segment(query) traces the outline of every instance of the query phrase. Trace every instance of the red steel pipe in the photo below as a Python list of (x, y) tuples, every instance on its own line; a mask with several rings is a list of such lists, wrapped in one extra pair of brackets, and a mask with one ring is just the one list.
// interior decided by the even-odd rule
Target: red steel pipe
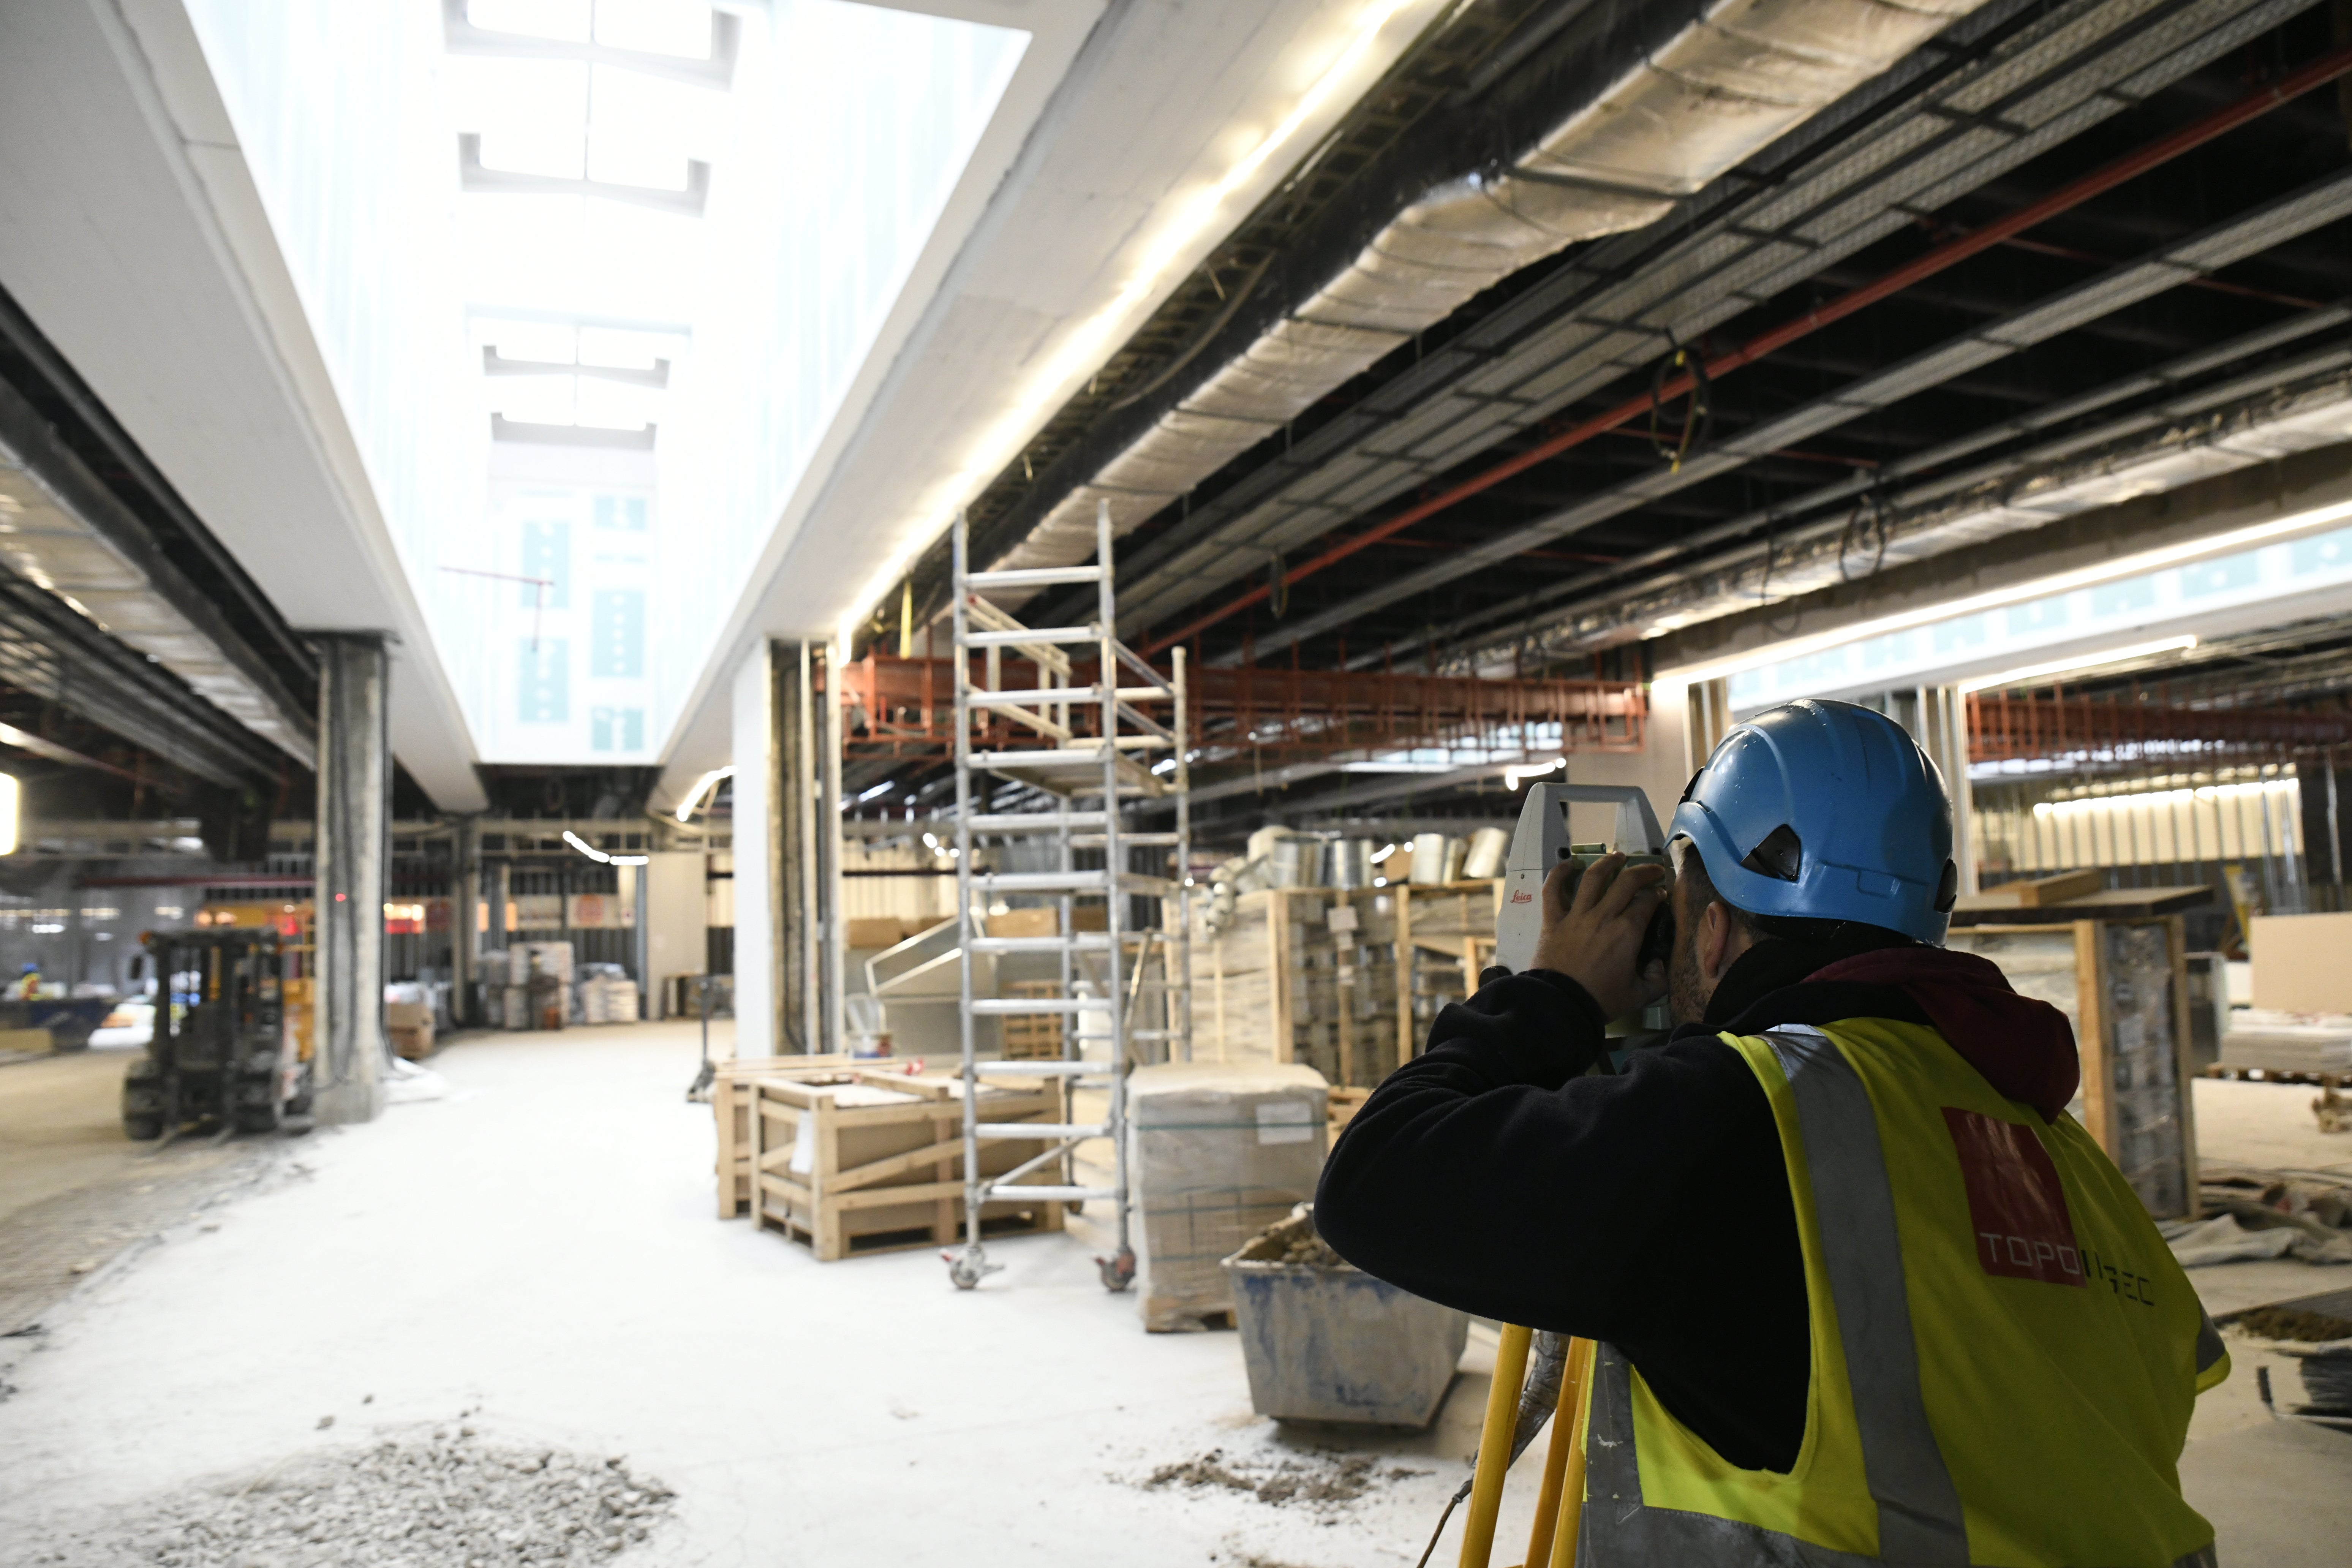
[[(2302, 95), (2352, 72), (2352, 47), (2333, 52), (2199, 121), (2079, 178), (2042, 198), (1750, 340), (1706, 364), (1708, 380), (1719, 378), (2183, 154)], [(1654, 406), (1654, 395), (1644, 392), (1331, 547), (1284, 574), (1286, 587), (1542, 462), (1644, 415)], [(1179, 629), (1143, 647), (1146, 657), (1177, 644), (1271, 595), (1263, 584)], [(1693, 390), (1697, 377), (1686, 373), (1667, 380), (1654, 395), (1657, 401), (1671, 400)]]

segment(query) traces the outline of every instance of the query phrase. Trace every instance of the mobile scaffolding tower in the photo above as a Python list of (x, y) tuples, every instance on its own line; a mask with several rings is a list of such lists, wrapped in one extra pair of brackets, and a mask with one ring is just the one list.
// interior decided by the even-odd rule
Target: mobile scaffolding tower
[[(952, 534), (957, 878), (961, 970), (961, 1074), (967, 1239), (961, 1253), (945, 1254), (955, 1286), (970, 1290), (994, 1268), (982, 1249), (982, 1212), (990, 1203), (1110, 1202), (1118, 1246), (1098, 1266), (1107, 1289), (1125, 1290), (1137, 1272), (1129, 1235), (1126, 1083), (1134, 1065), (1190, 1057), (1189, 772), (1183, 650), (1165, 677), (1117, 639), (1110, 520), (1107, 503), (1098, 508), (1094, 565), (971, 572), (966, 518), (959, 511)], [(1101, 1122), (989, 1122), (981, 1116), (982, 1078), (1060, 1078), (1066, 1117), (1081, 1087), (1108, 1089)], [(1060, 1016), (1059, 1058), (979, 1060), (975, 1025), (981, 1016)], [(1097, 587), (1096, 616), (1088, 625), (1032, 628), (986, 597), (987, 593), (1093, 584)], [(975, 996), (976, 957), (1049, 953), (1059, 960), (1058, 996)], [(1060, 913), (1054, 935), (989, 935), (984, 913), (1001, 894), (1051, 895)], [(1052, 870), (982, 870), (977, 864), (982, 837), (1051, 846)], [(1121, 800), (1172, 796), (1177, 813), (1174, 832), (1128, 832), (1121, 824)], [(1046, 1151), (1000, 1173), (982, 1174), (982, 1145), (993, 1140), (1053, 1140)], [(1094, 1138), (1110, 1141), (1113, 1177), (1110, 1186), (1077, 1184), (1074, 1152)], [(1148, 847), (1172, 850), (1172, 877), (1130, 870), (1131, 852)], [(993, 810), (997, 779), (1011, 781), (1045, 809)], [(1129, 930), (1128, 900), (1139, 894), (1161, 900), (1160, 923)], [(1104, 930), (1078, 930), (1077, 899), (1103, 898)], [(1034, 686), (1003, 686), (1007, 648), (1034, 670)], [(1156, 962), (1161, 975), (1159, 1008), (1142, 1007), (1144, 974)], [(1093, 648), (1091, 684), (1077, 686), (1071, 650)], [(1078, 850), (1101, 850), (1101, 868), (1079, 869)], [(1054, 1165), (1062, 1185), (1023, 1182)], [(975, 747), (975, 722), (988, 721), (990, 750)]]

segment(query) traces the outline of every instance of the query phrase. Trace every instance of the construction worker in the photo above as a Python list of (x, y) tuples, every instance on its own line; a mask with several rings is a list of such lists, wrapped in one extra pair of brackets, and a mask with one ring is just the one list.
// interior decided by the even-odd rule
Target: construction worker
[(42, 983), (39, 966), (37, 963), (26, 963), (22, 966), (18, 979), (10, 984), (6, 993), (6, 999), (18, 1000), (30, 1000), (38, 997)]
[[(1566, 868), (1551, 877), (1533, 972), (1500, 974), (1437, 1017), (1425, 1051), (1377, 1089), (1339, 1141), (1324, 1173), (1315, 1217), (1328, 1241), (1364, 1270), (1423, 1297), (1494, 1319), (1596, 1340), (1579, 1564), (1986, 1563), (2146, 1568), (2212, 1563), (2213, 1528), (2181, 1499), (2176, 1468), (2196, 1395), (2228, 1374), (2223, 1344), (2132, 1187), (2066, 1110), (2080, 1073), (2064, 1015), (2015, 994), (1992, 963), (1941, 947), (1957, 889), (1950, 804), (1934, 767), (1903, 729), (1872, 710), (1803, 700), (1769, 710), (1729, 732), (1686, 790), (1668, 831), (1677, 875), (1608, 857), (1567, 897)], [(1604, 1077), (1604, 1026), (1666, 994), (1676, 1026), (1667, 1042)], [(1676, 930), (1670, 963), (1634, 967), (1646, 927), (1667, 898)]]

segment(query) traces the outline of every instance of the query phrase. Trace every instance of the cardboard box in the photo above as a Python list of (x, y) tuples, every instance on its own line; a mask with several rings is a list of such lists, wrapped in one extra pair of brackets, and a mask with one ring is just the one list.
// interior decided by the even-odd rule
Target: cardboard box
[(2030, 879), (2021, 879), (2004, 883), (1973, 896), (1977, 906), (2039, 908), (2047, 907), (2100, 890), (2105, 885), (2105, 872), (2095, 867)]
[(2302, 1014), (2352, 1014), (2352, 912), (2253, 917), (2249, 933), (2253, 1006), (2263, 1009)]
[(847, 946), (853, 949), (880, 949), (894, 946), (902, 940), (902, 923), (898, 917), (878, 917), (875, 918), (853, 918), (846, 922)]
[(987, 920), (987, 934), (992, 937), (1013, 938), (1052, 937), (1059, 934), (1059, 911), (1053, 907), (1013, 909), (1003, 914), (990, 915)]
[(402, 1058), (415, 1060), (429, 1057), (435, 1049), (435, 1032), (431, 1008), (424, 1004), (394, 1003), (386, 1005), (386, 1031), (394, 1050)]

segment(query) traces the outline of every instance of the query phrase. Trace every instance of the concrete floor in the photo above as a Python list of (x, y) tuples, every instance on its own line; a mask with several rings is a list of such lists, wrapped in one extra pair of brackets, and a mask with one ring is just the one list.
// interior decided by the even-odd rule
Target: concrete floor
[(125, 1139), (119, 1117), (121, 1076), (138, 1051), (117, 1049), (48, 1055), (0, 1067), (0, 1336), (39, 1320), (54, 1302), (163, 1229), (256, 1179), (282, 1152), (243, 1140), (217, 1147), (205, 1141), (179, 1142), (163, 1152)]
[[(1339, 1507), (1267, 1504), (1238, 1490), (1145, 1487), (1152, 1471), (1219, 1450), (1232, 1468), (1330, 1461), (1251, 1415), (1234, 1335), (1144, 1336), (1130, 1299), (1104, 1294), (1082, 1244), (1049, 1235), (992, 1247), (1007, 1268), (977, 1294), (956, 1294), (929, 1249), (817, 1266), (801, 1247), (712, 1215), (709, 1110), (681, 1100), (697, 1056), (691, 1027), (649, 1025), (458, 1041), (435, 1060), (449, 1097), (394, 1107), (379, 1125), (283, 1144), (249, 1195), (186, 1224), (48, 1313), (46, 1333), (0, 1342), (0, 1563), (16, 1562), (51, 1526), (208, 1477), (254, 1476), (293, 1455), (467, 1418), (487, 1438), (619, 1454), (680, 1493), (680, 1516), (627, 1562), (688, 1564), (858, 1563), (951, 1557), (961, 1568), (1070, 1561), (1305, 1568), (1413, 1562), (1471, 1447), (1486, 1380), (1475, 1348), (1434, 1431), (1368, 1449), (1384, 1456), (1374, 1490)], [(2190, 1498), (2218, 1522), (2226, 1562), (2335, 1568), (2352, 1531), (2352, 1439), (2271, 1420), (2253, 1400), (2250, 1357), (2204, 1405), (2183, 1466)], [(2272, 1262), (2200, 1271), (2197, 1283), (2219, 1309), (2347, 1283), (2352, 1272)], [(1496, 1563), (1518, 1562), (1534, 1468), (1524, 1464), (1507, 1510)], [(2237, 1095), (2253, 1126), (2307, 1112), (2285, 1088), (2269, 1102)], [(17, 1068), (0, 1069), (0, 1105), (12, 1099)]]

